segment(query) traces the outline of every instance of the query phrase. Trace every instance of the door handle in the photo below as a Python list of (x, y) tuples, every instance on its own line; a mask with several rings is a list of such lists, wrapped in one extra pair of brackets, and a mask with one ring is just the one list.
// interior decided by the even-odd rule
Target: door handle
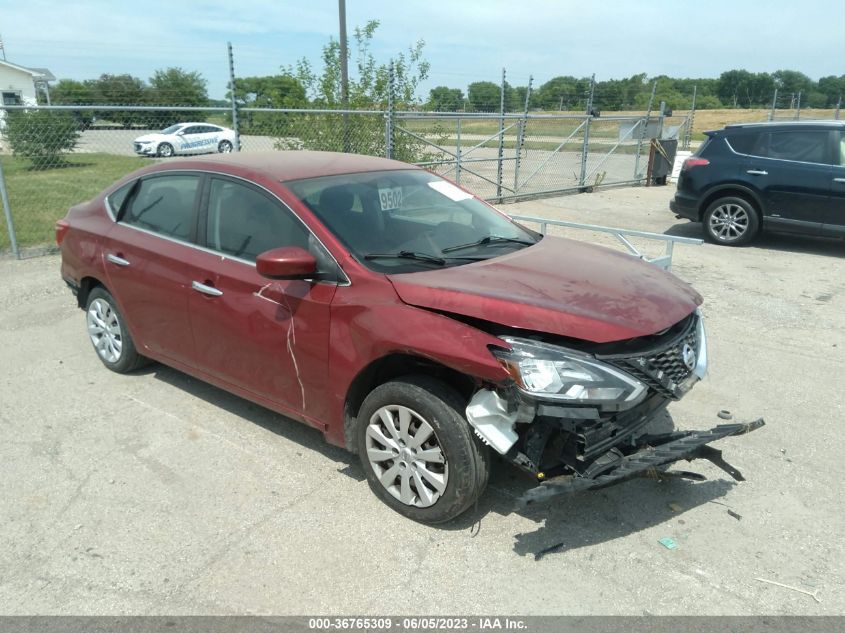
[(192, 281), (192, 289), (204, 294), (215, 297), (222, 296), (224, 293), (220, 290), (212, 286), (206, 285), (196, 281)]
[(753, 170), (748, 170), (747, 173), (751, 175), (768, 175), (768, 172), (763, 170), (755, 170), (751, 169)]
[(110, 262), (116, 264), (116, 265), (125, 267), (130, 265), (130, 262), (123, 258), (113, 254), (108, 254), (106, 259)]
[(845, 183), (845, 178), (833, 178), (834, 182), (841, 183)]

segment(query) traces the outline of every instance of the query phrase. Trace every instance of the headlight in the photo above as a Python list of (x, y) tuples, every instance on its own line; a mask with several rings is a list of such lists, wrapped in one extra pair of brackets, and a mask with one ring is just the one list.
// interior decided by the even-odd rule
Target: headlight
[(509, 351), (497, 349), (493, 350), (494, 354), (522, 391), (537, 397), (571, 402), (575, 404), (616, 405), (621, 409), (627, 409), (639, 403), (647, 393), (647, 386), (629, 375), (580, 352), (521, 338), (511, 337), (501, 337), (513, 348)]

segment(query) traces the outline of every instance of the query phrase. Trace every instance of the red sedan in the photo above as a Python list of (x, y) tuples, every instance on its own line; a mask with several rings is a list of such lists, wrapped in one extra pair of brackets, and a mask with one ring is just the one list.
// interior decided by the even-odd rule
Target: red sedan
[(619, 481), (680, 459), (714, 458), (707, 442), (757, 428), (762, 422), (721, 426), (708, 431), (649, 433), (649, 422), (705, 375), (707, 359), (699, 294), (670, 274), (619, 252), (532, 232), (454, 184), (415, 166), (378, 158), (317, 152), (279, 152), (189, 159), (151, 166), (129, 175), (92, 200), (74, 207), (57, 226), (63, 277), (86, 312), (88, 336), (104, 365), (115, 372), (129, 372), (153, 359), (322, 430), (329, 441), (359, 454), (372, 490), (392, 508), (413, 519), (434, 524), (452, 519), (472, 505), (486, 485), (493, 450), (536, 478), (539, 485), (526, 493), (526, 503)]

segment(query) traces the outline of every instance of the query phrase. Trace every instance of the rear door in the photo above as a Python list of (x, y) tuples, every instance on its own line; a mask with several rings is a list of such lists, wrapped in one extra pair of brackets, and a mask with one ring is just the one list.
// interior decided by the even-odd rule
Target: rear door
[(837, 137), (835, 145), (837, 152), (838, 164), (834, 165), (832, 169), (831, 192), (829, 210), (825, 222), (826, 232), (836, 234), (845, 235), (845, 131), (840, 130), (835, 133)]
[(751, 181), (761, 193), (766, 211), (765, 223), (772, 229), (805, 232), (820, 232), (829, 212), (833, 155), (832, 132), (824, 129), (797, 129), (793, 128), (762, 133), (759, 142), (747, 164), (746, 173)]
[(193, 357), (193, 343), (188, 321), (187, 306), (190, 284), (186, 265), (195, 251), (196, 224), (200, 175), (193, 173), (170, 173), (144, 177), (126, 202), (122, 214), (105, 237), (103, 254), (108, 286), (120, 306), (140, 351), (190, 365)]
[(207, 250), (199, 252), (192, 269), (189, 311), (200, 368), (222, 381), (277, 403), (294, 412), (303, 412), (313, 418), (321, 419), (326, 415), (330, 305), (337, 286), (337, 277), (330, 275), (319, 281), (274, 281), (258, 275), (254, 262), (259, 253), (281, 246), (300, 246), (314, 253), (323, 270), (335, 269), (334, 261), (292, 212), (266, 191), (240, 180), (214, 176), (209, 179), (206, 211), (200, 223), (201, 238)]

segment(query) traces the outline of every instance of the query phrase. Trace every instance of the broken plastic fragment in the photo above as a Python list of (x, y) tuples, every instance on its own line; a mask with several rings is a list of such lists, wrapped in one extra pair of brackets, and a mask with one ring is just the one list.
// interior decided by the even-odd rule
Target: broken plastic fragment
[(658, 542), (662, 545), (668, 549), (672, 550), (678, 547), (677, 543), (673, 539), (669, 537), (666, 537), (658, 540)]
[(519, 438), (513, 428), (517, 417), (517, 412), (508, 413), (508, 403), (494, 391), (487, 389), (482, 389), (475, 393), (466, 409), (467, 419), (482, 439), (501, 454), (505, 454), (513, 445)]

